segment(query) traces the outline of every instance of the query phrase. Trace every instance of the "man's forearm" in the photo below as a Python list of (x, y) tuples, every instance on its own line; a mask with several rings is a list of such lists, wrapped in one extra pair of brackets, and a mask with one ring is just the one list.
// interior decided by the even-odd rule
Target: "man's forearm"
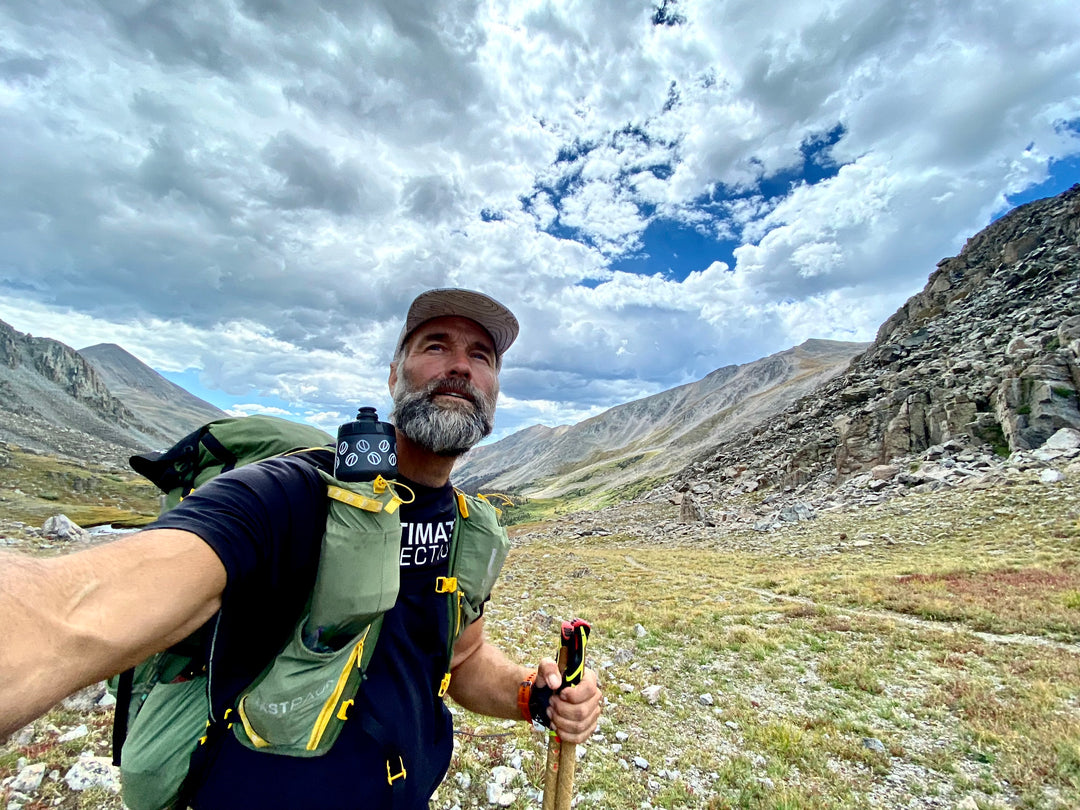
[(510, 719), (522, 719), (517, 703), (518, 686), (534, 670), (513, 663), (497, 647), (485, 641), (453, 671), (449, 693), (452, 698), (466, 709), (489, 716)]
[(121, 670), (193, 632), (217, 610), (225, 573), (214, 553), (198, 538), (185, 532), (157, 531), (144, 533), (63, 557), (36, 559), (8, 553), (0, 556), (0, 625), (5, 629), (0, 639), (0, 739), (49, 709), (59, 700), (79, 688)]

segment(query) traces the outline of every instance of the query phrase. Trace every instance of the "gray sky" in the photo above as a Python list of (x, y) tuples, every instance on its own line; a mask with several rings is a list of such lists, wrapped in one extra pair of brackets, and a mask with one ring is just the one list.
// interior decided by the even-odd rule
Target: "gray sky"
[(387, 411), (386, 366), (407, 302), (425, 287), (464, 286), (486, 291), (515, 309), (524, 328), (504, 367), (498, 435), (532, 424), (573, 423), (609, 407), (793, 346), (810, 337), (865, 341), (962, 241), (1019, 201), (1052, 193), (1080, 179), (1080, 15), (1070, 2), (769, 2), (582, 0), (316, 2), (303, 0), (53, 2), (8, 0), (0, 8), (0, 317), (19, 330), (81, 346), (113, 341), (204, 397), (240, 412), (280, 409), (330, 428), (365, 403)]

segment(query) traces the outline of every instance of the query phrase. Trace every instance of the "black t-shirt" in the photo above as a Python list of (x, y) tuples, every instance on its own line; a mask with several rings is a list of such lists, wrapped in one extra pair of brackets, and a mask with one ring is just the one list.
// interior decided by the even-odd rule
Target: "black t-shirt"
[[(199, 810), (246, 807), (273, 808), (390, 808), (400, 809), (427, 808), (427, 800), (445, 774), (452, 751), (451, 716), (436, 693), (445, 670), (449, 621), (447, 597), (435, 593), (435, 578), (448, 574), (448, 552), (455, 513), (452, 487), (433, 489), (405, 481), (416, 494), (416, 502), (402, 506), (401, 585), (397, 603), (385, 616), (375, 652), (353, 709), (376, 719), (373, 724), (351, 714), (334, 746), (321, 757), (295, 757), (252, 751), (227, 733), (213, 751), (199, 751), (205, 775), (191, 802)], [(325, 485), (310, 462), (298, 457), (264, 461), (213, 479), (156, 522), (153, 527), (186, 529), (202, 537), (220, 557), (228, 574), (220, 612), (208, 625), (214, 636), (210, 670), (212, 709), (217, 718), (278, 652), (296, 627), (314, 583), (327, 507)], [(393, 752), (392, 773), (401, 769), (395, 755), (400, 751), (407, 776), (388, 783), (387, 759)]]

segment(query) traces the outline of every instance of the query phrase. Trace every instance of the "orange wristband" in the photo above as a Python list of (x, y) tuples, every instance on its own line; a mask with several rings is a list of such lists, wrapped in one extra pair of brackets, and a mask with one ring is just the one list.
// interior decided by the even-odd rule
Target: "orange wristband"
[(524, 720), (528, 722), (532, 722), (532, 718), (529, 705), (532, 688), (538, 672), (534, 671), (524, 680), (519, 685), (517, 700), (518, 707)]

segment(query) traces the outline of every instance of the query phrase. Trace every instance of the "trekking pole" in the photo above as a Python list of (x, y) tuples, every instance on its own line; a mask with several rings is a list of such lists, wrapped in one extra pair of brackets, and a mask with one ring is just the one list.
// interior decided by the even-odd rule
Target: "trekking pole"
[[(543, 810), (569, 810), (573, 793), (573, 782), (576, 763), (576, 744), (562, 742), (555, 731), (551, 730), (549, 734), (548, 752), (543, 801)], [(560, 690), (576, 686), (581, 680), (584, 670), (587, 639), (591, 628), (585, 620), (575, 619), (571, 622), (562, 622), (558, 663), (563, 680)]]

